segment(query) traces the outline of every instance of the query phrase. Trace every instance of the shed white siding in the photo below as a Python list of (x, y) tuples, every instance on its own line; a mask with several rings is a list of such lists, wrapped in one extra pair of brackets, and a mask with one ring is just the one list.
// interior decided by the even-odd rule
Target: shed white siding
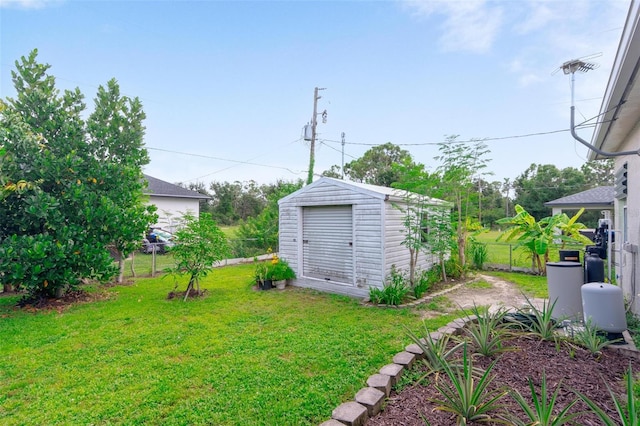
[[(409, 253), (407, 248), (401, 244), (404, 238), (403, 213), (392, 205), (392, 198), (395, 203), (402, 202), (396, 191), (389, 188), (351, 183), (329, 178), (323, 178), (279, 201), (280, 220), (280, 256), (287, 260), (298, 276), (293, 285), (360, 297), (368, 296), (370, 287), (381, 287), (393, 264), (402, 269), (409, 268)], [(325, 231), (325, 246), (321, 252), (315, 253), (305, 246), (310, 224), (314, 233)], [(420, 256), (419, 268), (428, 269), (431, 265), (430, 257)], [(313, 256), (319, 253), (324, 256), (318, 267), (316, 259), (306, 259), (305, 256)], [(351, 225), (346, 224), (344, 215), (350, 211), (352, 220)], [(313, 223), (305, 223), (305, 213), (313, 215)], [(350, 262), (352, 274), (344, 273)], [(336, 271), (328, 271), (326, 267), (333, 267)], [(340, 229), (336, 228), (336, 223), (340, 223)], [(336, 232), (345, 234), (340, 237)]]

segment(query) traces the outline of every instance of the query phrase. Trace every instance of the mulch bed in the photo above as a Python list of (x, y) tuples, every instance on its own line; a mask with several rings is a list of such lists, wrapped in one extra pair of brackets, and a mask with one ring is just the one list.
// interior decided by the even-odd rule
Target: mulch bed
[[(115, 296), (111, 293), (101, 290), (90, 292), (81, 289), (79, 290), (73, 290), (66, 293), (61, 298), (31, 298), (25, 297), (18, 301), (17, 305), (27, 312), (33, 312), (50, 310), (54, 310), (60, 313), (71, 306), (78, 304), (103, 300), (107, 300)], [(24, 294), (24, 293), (15, 293), (13, 294)]]
[[(566, 343), (547, 342), (519, 336), (505, 341), (504, 346), (512, 349), (495, 356), (498, 360), (492, 371), (494, 378), (492, 387), (505, 386), (509, 389), (519, 391), (532, 406), (528, 382), (528, 378), (532, 378), (538, 395), (543, 371), (546, 376), (549, 398), (561, 382), (561, 388), (556, 404), (556, 413), (576, 398), (572, 389), (582, 393), (595, 402), (613, 418), (618, 417), (605, 384), (606, 383), (626, 402), (626, 391), (623, 376), (631, 363), (634, 372), (640, 372), (640, 361), (615, 350), (605, 349), (599, 358), (594, 357), (590, 352), (583, 348), (571, 347)], [(367, 423), (368, 426), (396, 425), (411, 426), (425, 425), (422, 415), (433, 425), (456, 425), (455, 417), (450, 413), (436, 409), (438, 404), (431, 400), (443, 398), (430, 382), (406, 387), (398, 393), (393, 391), (383, 411)], [(505, 411), (515, 415), (524, 420), (526, 415), (512, 397), (506, 396), (501, 401)], [(587, 426), (603, 424), (593, 413), (585, 413), (576, 419), (576, 424)], [(494, 359), (474, 355), (473, 362), (475, 367), (487, 368)], [(572, 408), (572, 412), (586, 411), (588, 407), (580, 401)], [(438, 380), (448, 380), (441, 373)], [(414, 368), (423, 368), (421, 362)], [(435, 375), (426, 380), (435, 381)]]

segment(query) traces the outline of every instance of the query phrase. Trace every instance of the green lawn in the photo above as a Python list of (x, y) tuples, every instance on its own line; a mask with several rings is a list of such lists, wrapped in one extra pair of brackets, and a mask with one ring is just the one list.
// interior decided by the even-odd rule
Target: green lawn
[[(486, 263), (494, 264), (507, 265), (511, 264), (513, 266), (525, 268), (531, 268), (531, 258), (521, 249), (515, 249), (515, 242), (505, 243), (503, 238), (501, 241), (496, 241), (501, 233), (498, 231), (490, 231), (478, 235), (476, 238), (479, 241), (487, 244), (488, 258)], [(558, 250), (555, 249), (550, 251), (550, 261), (558, 261), (559, 257)], [(581, 249), (581, 246), (576, 248), (572, 247), (567, 249)]]
[[(419, 330), (418, 312), (408, 309), (384, 309), (363, 307), (353, 299), (298, 289), (260, 292), (251, 290), (252, 264), (216, 269), (201, 285), (211, 291), (207, 298), (186, 302), (165, 299), (174, 286), (173, 277), (143, 278), (131, 285), (108, 288), (111, 299), (77, 305), (59, 313), (55, 311), (34, 313), (13, 308), (17, 297), (0, 297), (0, 425), (76, 424), (145, 424), (287, 425), (318, 424), (329, 418), (333, 409), (363, 387), (368, 376), (375, 373), (409, 342), (402, 325)], [(442, 316), (428, 321), (429, 328), (434, 329), (450, 321), (452, 316)]]

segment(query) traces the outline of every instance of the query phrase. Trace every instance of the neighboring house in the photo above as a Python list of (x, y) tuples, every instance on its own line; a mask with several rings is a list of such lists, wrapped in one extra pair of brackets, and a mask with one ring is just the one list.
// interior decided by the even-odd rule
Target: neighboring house
[(603, 218), (607, 219), (611, 219), (611, 214), (614, 204), (614, 186), (603, 186), (590, 189), (554, 200), (544, 203), (544, 206), (552, 208), (552, 215), (560, 214), (564, 210), (578, 210), (582, 208), (586, 210), (599, 210), (603, 212)]
[[(616, 272), (625, 296), (632, 304), (632, 309), (636, 314), (640, 314), (640, 298), (638, 294), (637, 278), (640, 273), (640, 267), (638, 249), (640, 245), (640, 157), (637, 153), (640, 149), (640, 41), (640, 4), (636, 1), (632, 1), (622, 35), (607, 87), (604, 95), (599, 118), (591, 143), (600, 151), (617, 153), (626, 152), (627, 154), (615, 157), (616, 191), (614, 204), (616, 237), (615, 249), (619, 251)], [(590, 150), (589, 160), (607, 158)]]
[[(309, 185), (279, 200), (279, 255), (287, 260), (298, 276), (292, 285), (359, 297), (368, 297), (370, 287), (383, 287), (385, 278), (390, 272), (393, 264), (399, 269), (407, 270), (409, 266), (409, 251), (402, 243), (405, 237), (404, 213), (399, 209), (406, 205), (404, 201), (406, 192), (389, 188), (323, 177)], [(418, 269), (429, 269), (438, 260), (434, 255), (419, 255)], [(449, 204), (441, 200), (427, 199), (432, 208), (450, 208)]]
[(158, 221), (154, 226), (161, 227), (173, 233), (179, 225), (183, 214), (189, 212), (198, 218), (200, 200), (209, 199), (210, 197), (199, 193), (153, 177), (145, 174), (144, 177), (148, 182), (148, 186), (145, 192), (149, 197), (149, 204), (153, 204), (157, 207)]

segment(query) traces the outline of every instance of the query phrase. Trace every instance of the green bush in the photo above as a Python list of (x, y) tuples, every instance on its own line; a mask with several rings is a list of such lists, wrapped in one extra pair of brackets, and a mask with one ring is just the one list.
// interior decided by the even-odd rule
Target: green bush
[(371, 287), (369, 297), (372, 303), (376, 304), (399, 305), (403, 302), (411, 290), (411, 289), (406, 283), (408, 282), (406, 275), (396, 269), (395, 266), (392, 266), (390, 274), (385, 281), (384, 287), (382, 289), (375, 287)]
[(487, 244), (475, 241), (474, 240), (470, 246), (471, 261), (473, 266), (476, 270), (482, 270), (484, 263), (486, 263), (488, 256)]

